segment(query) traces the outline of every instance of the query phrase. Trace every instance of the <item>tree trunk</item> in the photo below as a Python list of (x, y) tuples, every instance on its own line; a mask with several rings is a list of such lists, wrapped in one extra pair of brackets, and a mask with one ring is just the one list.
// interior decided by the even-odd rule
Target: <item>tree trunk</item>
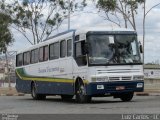
[(133, 5), (131, 5), (131, 9), (132, 19), (133, 24), (133, 28), (136, 32), (136, 28), (135, 17), (134, 12)]

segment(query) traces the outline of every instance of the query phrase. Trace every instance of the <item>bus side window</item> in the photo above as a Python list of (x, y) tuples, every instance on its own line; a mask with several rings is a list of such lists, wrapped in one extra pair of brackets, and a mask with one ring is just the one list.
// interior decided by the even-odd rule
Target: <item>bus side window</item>
[(43, 53), (44, 56), (43, 58), (45, 62), (46, 61), (48, 60), (49, 52), (48, 46), (44, 46), (44, 55)]
[(28, 66), (30, 63), (30, 52), (31, 51), (27, 52), (27, 62), (26, 60)]
[(23, 65), (29, 65), (30, 63), (30, 52), (29, 51), (24, 53), (23, 54)]
[(35, 51), (34, 58), (34, 63), (38, 63), (39, 59), (38, 60), (39, 50), (37, 49), (33, 50)]
[(75, 46), (76, 53), (75, 51), (76, 55), (74, 56), (76, 57), (76, 61), (79, 66), (83, 66), (87, 65), (87, 61), (85, 52), (84, 51), (85, 41), (79, 41), (81, 42), (77, 42)]
[(60, 57), (63, 58), (66, 56), (66, 41), (64, 40), (60, 42)]
[(67, 41), (67, 55), (68, 57), (72, 55), (72, 40), (71, 39)]
[(16, 66), (19, 67), (23, 65), (23, 54), (21, 53), (22, 54), (18, 54), (16, 57)]
[(26, 65), (27, 63), (26, 59), (27, 61), (27, 53), (25, 53), (27, 52), (23, 53), (23, 65)]
[(39, 50), (39, 61), (41, 62), (49, 60), (48, 59), (48, 46), (43, 46), (45, 47), (40, 47)]
[(33, 65), (34, 61), (34, 50), (32, 50), (31, 53), (31, 62)]
[(39, 50), (39, 61), (42, 62), (43, 62), (43, 53), (44, 55), (43, 47), (40, 47)]
[(57, 43), (50, 44), (49, 49), (49, 59), (51, 60), (60, 58), (59, 57), (59, 42), (55, 42)]
[(31, 63), (33, 64), (34, 63), (38, 63), (39, 59), (38, 55), (39, 56), (38, 52), (39, 54), (39, 50), (37, 49), (34, 50), (32, 50), (31, 53)]

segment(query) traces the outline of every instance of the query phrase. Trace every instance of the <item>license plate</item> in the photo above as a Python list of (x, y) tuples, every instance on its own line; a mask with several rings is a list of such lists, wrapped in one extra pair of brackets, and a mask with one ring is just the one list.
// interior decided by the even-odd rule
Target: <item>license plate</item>
[(117, 85), (116, 90), (125, 90), (125, 86), (118, 86)]
[(97, 89), (101, 90), (104, 89), (104, 85), (97, 85)]

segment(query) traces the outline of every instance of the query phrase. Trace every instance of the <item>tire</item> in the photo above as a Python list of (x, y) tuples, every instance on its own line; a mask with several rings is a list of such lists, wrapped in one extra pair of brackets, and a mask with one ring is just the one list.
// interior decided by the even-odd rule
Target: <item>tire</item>
[(91, 96), (86, 95), (86, 89), (82, 81), (78, 81), (78, 82), (76, 86), (76, 101), (79, 103), (86, 103), (91, 102)]
[(73, 96), (74, 95), (61, 95), (62, 100), (67, 101), (72, 100)]
[(46, 99), (46, 95), (38, 94), (37, 93), (35, 84), (33, 83), (31, 86), (31, 95), (34, 100), (45, 100)]
[(124, 102), (128, 102), (132, 100), (134, 93), (132, 92), (128, 93), (126, 93), (121, 95), (120, 99)]

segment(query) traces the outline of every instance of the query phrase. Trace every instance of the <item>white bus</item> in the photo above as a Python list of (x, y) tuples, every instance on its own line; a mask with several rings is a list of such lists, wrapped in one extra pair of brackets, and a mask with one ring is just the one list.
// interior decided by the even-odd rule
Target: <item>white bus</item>
[(123, 101), (129, 101), (133, 98), (134, 92), (142, 92), (144, 88), (144, 83), (143, 66), (142, 61), (140, 55), (140, 46), (137, 39), (137, 34), (135, 31), (126, 29), (118, 28), (114, 28), (98, 27), (94, 27), (84, 28), (77, 30), (72, 30), (56, 35), (41, 43), (33, 46), (27, 49), (17, 53), (16, 60), (16, 88), (18, 92), (29, 93), (32, 95), (33, 99), (39, 100), (40, 99), (45, 99), (47, 95), (61, 95), (63, 100), (67, 100), (72, 99), (75, 94), (76, 101), (82, 103), (86, 102), (90, 102), (92, 97), (97, 97), (112, 96), (115, 98), (119, 98)]

